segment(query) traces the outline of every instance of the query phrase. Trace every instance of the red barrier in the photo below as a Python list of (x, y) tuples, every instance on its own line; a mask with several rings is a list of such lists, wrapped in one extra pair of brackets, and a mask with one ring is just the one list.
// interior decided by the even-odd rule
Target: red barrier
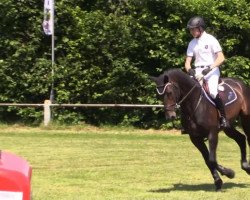
[(32, 168), (31, 168), (26, 160), (8, 152), (2, 151), (0, 153), (0, 200), (30, 200), (31, 198), (31, 180)]

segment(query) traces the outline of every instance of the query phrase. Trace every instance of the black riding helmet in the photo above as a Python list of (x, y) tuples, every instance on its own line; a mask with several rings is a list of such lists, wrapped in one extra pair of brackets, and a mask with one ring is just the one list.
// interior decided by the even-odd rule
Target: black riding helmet
[(198, 16), (194, 16), (196, 17), (193, 17), (188, 21), (187, 26), (188, 29), (195, 28), (202, 28), (204, 31), (205, 27), (205, 23), (202, 17)]

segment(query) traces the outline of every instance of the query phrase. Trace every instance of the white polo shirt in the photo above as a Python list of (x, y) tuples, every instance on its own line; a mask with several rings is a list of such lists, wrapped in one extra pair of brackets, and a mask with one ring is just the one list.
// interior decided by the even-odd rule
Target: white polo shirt
[(195, 66), (208, 66), (214, 63), (214, 62), (216, 58), (216, 53), (217, 53), (223, 50), (222, 49), (217, 39), (213, 36), (209, 34), (204, 31), (201, 36), (202, 37), (197, 38), (193, 38), (190, 42), (188, 46), (187, 52), (187, 56), (192, 57), (194, 57), (195, 60), (194, 63)]

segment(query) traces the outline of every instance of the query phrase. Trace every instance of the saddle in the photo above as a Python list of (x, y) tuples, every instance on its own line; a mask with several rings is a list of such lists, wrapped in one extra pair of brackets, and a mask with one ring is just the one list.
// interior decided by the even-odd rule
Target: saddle
[[(232, 103), (237, 100), (237, 95), (233, 88), (228, 84), (224, 82), (220, 79), (218, 86), (218, 91), (219, 95), (223, 102), (225, 106), (226, 106)], [(202, 87), (203, 92), (205, 97), (214, 105), (216, 105), (215, 104), (212, 98), (209, 94), (209, 89), (208, 85), (206, 81), (204, 81)]]

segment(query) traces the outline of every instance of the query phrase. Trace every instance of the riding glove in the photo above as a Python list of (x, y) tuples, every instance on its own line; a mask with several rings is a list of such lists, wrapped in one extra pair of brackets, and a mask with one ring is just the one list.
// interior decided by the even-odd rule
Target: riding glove
[(194, 69), (190, 68), (188, 71), (188, 74), (194, 77), (195, 77), (195, 73), (196, 73)]
[(202, 71), (202, 73), (204, 76), (208, 74), (211, 70), (209, 66), (208, 68), (207, 68)]

